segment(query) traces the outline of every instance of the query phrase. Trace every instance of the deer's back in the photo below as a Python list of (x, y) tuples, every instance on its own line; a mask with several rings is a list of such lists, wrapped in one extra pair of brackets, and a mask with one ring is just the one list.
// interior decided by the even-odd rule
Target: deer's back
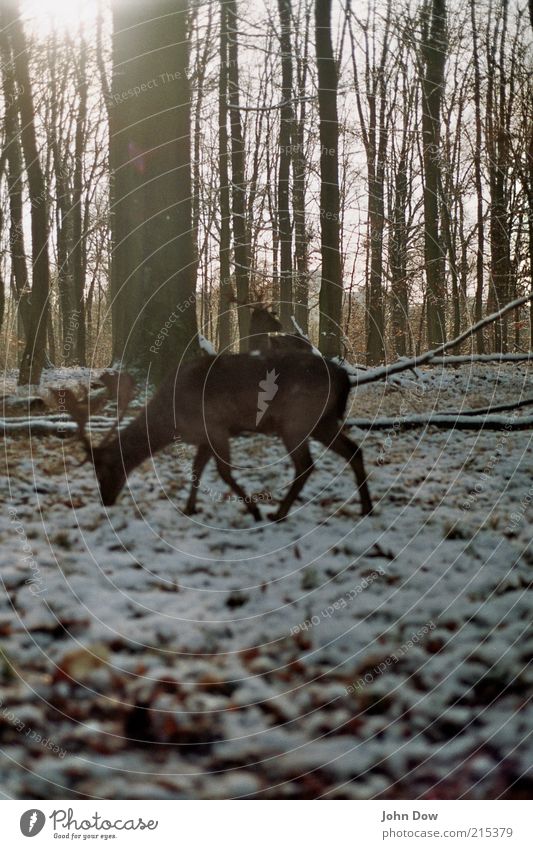
[(262, 355), (239, 354), (199, 359), (180, 368), (170, 382), (173, 395), (176, 428), (187, 442), (199, 443), (206, 435), (219, 433), (232, 435), (245, 431), (279, 433), (288, 428), (307, 437), (323, 419), (337, 420), (343, 416), (350, 387), (347, 373), (332, 362), (308, 353), (292, 352), (282, 353), (270, 352)]

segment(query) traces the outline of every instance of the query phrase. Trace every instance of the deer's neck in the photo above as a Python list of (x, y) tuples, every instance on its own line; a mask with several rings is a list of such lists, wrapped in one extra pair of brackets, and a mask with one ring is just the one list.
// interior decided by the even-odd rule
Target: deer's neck
[(148, 404), (128, 426), (116, 436), (110, 446), (114, 455), (118, 456), (127, 474), (144, 461), (171, 442), (174, 436), (173, 419), (172, 411), (168, 409), (164, 413)]

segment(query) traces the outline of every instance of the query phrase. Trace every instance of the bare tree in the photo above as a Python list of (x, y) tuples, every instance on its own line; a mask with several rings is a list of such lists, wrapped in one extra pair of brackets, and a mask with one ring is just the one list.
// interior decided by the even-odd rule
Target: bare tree
[(338, 356), (340, 352), (340, 335), (343, 287), (340, 251), (339, 230), (340, 207), (338, 161), (338, 143), (339, 133), (337, 107), (338, 76), (333, 52), (331, 28), (331, 0), (315, 0), (315, 34), (318, 80), (319, 127), (320, 139), (320, 167), (321, 183), (320, 196), (321, 252), (322, 261), (321, 274), (320, 303), (319, 348), (327, 356)]
[[(309, 241), (306, 224), (306, 177), (308, 170), (305, 149), (305, 131), (307, 120), (307, 99), (306, 95), (309, 59), (308, 55), (309, 45), (309, 34), (311, 15), (311, 3), (300, 5), (300, 14), (294, 28), (297, 47), (296, 55), (297, 111), (293, 127), (293, 204), (295, 256), (296, 272), (294, 286), (295, 317), (299, 327), (307, 334), (308, 330), (309, 261), (308, 256), (309, 249), (308, 245)], [(298, 39), (297, 28), (303, 27), (303, 36), (300, 43)]]
[[(137, 0), (126, 6), (120, 2), (114, 3), (114, 62), (111, 140), (111, 161), (114, 173), (113, 207), (114, 231), (113, 295), (119, 305), (115, 310), (116, 332), (115, 355), (132, 365), (151, 370), (152, 377), (159, 382), (172, 363), (196, 352), (197, 329), (195, 305), (195, 248), (192, 236), (192, 211), (190, 94), (187, 29), (188, 1), (157, 0), (149, 6)], [(117, 315), (119, 307), (125, 315)]]
[(292, 13), (290, 0), (277, 0), (280, 20), (280, 40), (282, 79), (281, 92), (279, 149), (280, 147), (278, 178), (278, 213), (280, 244), (280, 319), (285, 330), (291, 330), (291, 316), (293, 312), (292, 261), (292, 230), (289, 204), (290, 192), (289, 180), (292, 157), (292, 142), (294, 130), (293, 89), (293, 76), (291, 20)]
[(13, 0), (3, 4), (0, 26), (7, 27), (13, 56), (15, 84), (21, 129), (21, 140), (28, 183), (28, 190), (31, 207), (30, 211), (32, 244), (32, 274), (30, 324), (19, 372), (19, 385), (39, 384), (44, 363), (48, 321), (49, 274), (48, 231), (47, 199), (44, 177), (38, 151), (35, 124), (35, 113), (26, 39), (21, 20)]
[(73, 284), (76, 314), (76, 357), (79, 364), (85, 365), (86, 359), (86, 327), (85, 304), (85, 287), (86, 265), (85, 234), (83, 230), (83, 191), (84, 159), (86, 144), (87, 98), (88, 85), (86, 72), (87, 56), (87, 46), (84, 38), (80, 34), (78, 53), (77, 72), (78, 106), (76, 117), (76, 127), (75, 131), (73, 189), (71, 214), (72, 218), (72, 258)]
[[(232, 209), (234, 248), (235, 277), (238, 300), (243, 303), (249, 300), (249, 247), (247, 239), (246, 212), (245, 147), (244, 143), (240, 102), (239, 73), (238, 23), (236, 0), (225, 0), (226, 8), (228, 36), (228, 90), (231, 138), (232, 188)], [(247, 350), (247, 340), (249, 324), (248, 310), (240, 309), (238, 313), (240, 345), (240, 350)]]
[(230, 309), (232, 290), (230, 276), (231, 271), (230, 266), (231, 235), (230, 226), (230, 194), (228, 160), (228, 108), (227, 104), (228, 82), (228, 50), (227, 13), (225, 0), (220, 1), (220, 59), (218, 112), (219, 120), (218, 143), (219, 198), (220, 206), (219, 285), (218, 334), (218, 346), (221, 351), (229, 350), (231, 343), (231, 318)]
[(7, 164), (7, 181), (9, 201), (9, 242), (15, 298), (25, 337), (28, 338), (30, 331), (30, 306), (23, 217), (23, 164), (20, 134), (20, 123), (18, 111), (13, 59), (11, 49), (11, 44), (6, 27), (0, 25), (0, 56), (2, 64), (2, 78), (4, 97), (4, 109), (5, 145), (3, 156)]
[(422, 99), (422, 126), (424, 173), (424, 218), (425, 234), (424, 247), (427, 287), (427, 316), (428, 342), (430, 347), (446, 339), (445, 303), (444, 254), (440, 230), (439, 199), (442, 182), (440, 159), (440, 127), (445, 65), (447, 55), (446, 0), (425, 0), (421, 12), (421, 59), (420, 68)]
[[(472, 34), (474, 79), (475, 134), (474, 167), (476, 194), (476, 216), (477, 238), (476, 263), (475, 318), (476, 322), (480, 321), (482, 316), (484, 284), (484, 245), (485, 241), (484, 230), (483, 189), (481, 159), (482, 151), (481, 83), (478, 35), (475, 5), (475, 0), (470, 0), (470, 7)], [(477, 352), (481, 354), (484, 350), (484, 338), (482, 333), (476, 335)]]

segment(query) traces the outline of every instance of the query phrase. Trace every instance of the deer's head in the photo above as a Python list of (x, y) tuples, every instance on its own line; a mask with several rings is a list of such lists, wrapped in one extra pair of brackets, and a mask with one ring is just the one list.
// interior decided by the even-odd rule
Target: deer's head
[(260, 345), (266, 343), (264, 338), (267, 334), (283, 332), (283, 327), (275, 311), (271, 302), (265, 302), (263, 293), (252, 293), (252, 298), (249, 300), (240, 300), (235, 296), (230, 297), (230, 301), (240, 307), (244, 307), (250, 310), (250, 323), (249, 327), (250, 347), (253, 347), (256, 342)]
[[(127, 475), (120, 451), (120, 443), (115, 446), (115, 438), (120, 423), (125, 414), (134, 391), (134, 380), (128, 373), (104, 373), (100, 378), (106, 389), (106, 393), (95, 398), (90, 398), (88, 390), (84, 389), (82, 396), (79, 400), (71, 389), (51, 390), (61, 411), (67, 411), (77, 426), (77, 436), (84, 449), (85, 455), (82, 464), (90, 460), (93, 463), (98, 481), (103, 504), (109, 506), (113, 504), (124, 485)], [(108, 399), (115, 399), (117, 408), (117, 419), (98, 445), (94, 444), (85, 431), (91, 415), (99, 411)]]

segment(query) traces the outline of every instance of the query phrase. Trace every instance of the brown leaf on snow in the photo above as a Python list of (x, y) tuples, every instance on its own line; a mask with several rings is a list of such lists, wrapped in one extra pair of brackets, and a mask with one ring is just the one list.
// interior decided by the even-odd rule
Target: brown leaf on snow
[(58, 663), (53, 678), (54, 683), (61, 680), (83, 681), (89, 677), (92, 671), (107, 665), (109, 654), (107, 647), (102, 644), (93, 644), (95, 645), (74, 650), (65, 654)]

